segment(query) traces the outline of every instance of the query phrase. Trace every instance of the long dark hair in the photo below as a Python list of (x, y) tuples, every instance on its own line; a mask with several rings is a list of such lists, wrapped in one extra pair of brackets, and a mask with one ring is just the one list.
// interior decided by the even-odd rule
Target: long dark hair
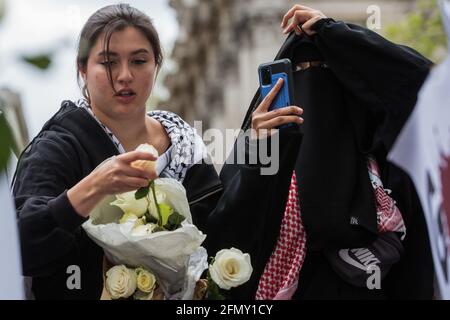
[[(162, 51), (158, 34), (151, 20), (147, 15), (135, 8), (127, 4), (118, 4), (104, 7), (95, 12), (88, 20), (81, 31), (79, 42), (77, 58), (77, 80), (80, 85), (80, 70), (86, 70), (88, 58), (91, 50), (100, 35), (104, 32), (104, 46), (105, 60), (110, 61), (109, 50), (110, 40), (113, 33), (117, 31), (121, 31), (129, 26), (134, 27), (142, 31), (150, 43), (155, 57), (156, 65), (159, 71), (163, 61)], [(107, 74), (112, 88), (115, 91), (112, 75), (111, 66), (107, 64)], [(90, 100), (89, 94), (86, 85), (83, 85), (82, 90), (83, 95), (86, 99)]]

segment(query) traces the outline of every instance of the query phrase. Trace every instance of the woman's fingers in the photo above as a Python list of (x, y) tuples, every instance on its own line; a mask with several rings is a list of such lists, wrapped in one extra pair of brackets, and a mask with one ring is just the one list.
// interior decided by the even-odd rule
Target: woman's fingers
[(296, 116), (281, 116), (265, 121), (261, 121), (258, 125), (256, 129), (258, 130), (265, 129), (273, 129), (285, 124), (292, 123), (302, 124), (304, 122), (303, 118)]
[(314, 17), (314, 12), (309, 10), (299, 10), (295, 12), (291, 22), (283, 31), (284, 34), (290, 33), (297, 25), (302, 24), (303, 24), (310, 19)]
[(302, 33), (302, 28), (298, 25), (294, 27), (294, 30), (297, 35), (301, 35)]
[(266, 96), (262, 101), (255, 111), (258, 112), (267, 112), (271, 105), (274, 99), (283, 85), (284, 81), (284, 80), (280, 78), (272, 89)]
[(301, 5), (294, 5), (285, 15), (282, 20), (281, 27), (281, 28), (285, 28), (290, 19), (292, 18), (297, 10), (312, 10), (311, 8)]
[(274, 110), (260, 115), (258, 119), (260, 121), (266, 121), (280, 116), (295, 115), (299, 116), (303, 114), (303, 109), (296, 106), (288, 106), (290, 107), (285, 107)]
[[(121, 193), (126, 192), (132, 191), (140, 188), (147, 187), (149, 184), (149, 180), (140, 178), (132, 177), (127, 177), (123, 179), (123, 183), (124, 187), (123, 186), (124, 191), (121, 191)], [(127, 190), (128, 188), (128, 191), (125, 190)]]
[(125, 165), (122, 169), (122, 174), (129, 177), (134, 177), (143, 178), (147, 180), (153, 180), (157, 178), (158, 177), (156, 171), (152, 172), (138, 168), (133, 167), (131, 166)]
[(326, 17), (323, 13), (317, 10), (301, 5), (296, 5), (290, 9), (282, 19), (281, 28), (284, 28), (283, 33), (287, 34), (294, 30), (297, 34), (301, 34), (303, 31), (309, 35), (316, 33), (310, 29), (318, 20)]
[(319, 15), (312, 18), (303, 24), (302, 28), (303, 28), (308, 35), (312, 35), (316, 32), (314, 31), (312, 31), (311, 28), (316, 22), (325, 17), (326, 16)]
[(156, 161), (157, 157), (149, 153), (140, 151), (131, 151), (117, 156), (117, 160), (118, 159), (125, 162), (126, 163), (130, 163), (139, 160)]
[[(139, 167), (132, 166), (129, 162), (133, 162), (137, 159), (147, 158), (144, 160), (151, 159), (155, 159), (155, 157), (151, 155), (144, 152), (130, 152), (116, 157), (114, 162), (110, 163), (109, 168), (104, 172), (109, 172), (108, 175), (112, 178), (113, 184), (118, 183), (120, 184), (130, 178), (137, 179), (141, 179), (147, 182), (148, 186), (148, 181), (156, 179), (158, 176), (156, 170), (150, 170)], [(147, 155), (151, 157), (145, 156)]]

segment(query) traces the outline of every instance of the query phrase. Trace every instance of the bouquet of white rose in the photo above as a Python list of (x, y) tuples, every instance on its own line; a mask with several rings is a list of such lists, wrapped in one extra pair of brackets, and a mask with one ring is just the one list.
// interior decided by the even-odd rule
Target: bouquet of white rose
[(126, 299), (132, 296), (136, 300), (141, 300), (160, 299), (160, 293), (155, 294), (156, 286), (156, 277), (150, 272), (142, 268), (135, 268), (137, 269), (128, 268), (124, 265), (117, 265), (108, 269), (105, 273), (105, 289), (102, 295), (102, 299)]
[[(249, 255), (244, 253), (238, 249), (232, 248), (220, 250), (212, 260), (208, 270), (206, 279), (201, 279), (196, 283), (194, 291), (190, 298), (196, 300), (204, 299), (213, 300), (225, 300), (225, 291), (241, 285), (249, 280), (253, 270), (251, 264)], [(112, 266), (114, 267), (106, 266), (107, 270), (105, 273), (105, 286), (104, 297), (108, 299), (115, 299), (128, 298), (132, 296), (136, 300), (164, 299), (164, 295), (158, 290), (155, 276), (149, 271), (142, 268), (128, 268), (124, 265)]]
[[(131, 268), (142, 268), (149, 271), (153, 274), (167, 299), (191, 299), (197, 282), (204, 270), (208, 267), (206, 250), (200, 246), (206, 237), (193, 223), (185, 190), (181, 183), (174, 179), (159, 178), (149, 183), (149, 187), (118, 195), (106, 197), (102, 202), (98, 204), (90, 214), (90, 219), (84, 223), (83, 227), (91, 239), (104, 249), (107, 260), (114, 265), (125, 265)], [(137, 148), (142, 150), (143, 146)]]
[[(185, 190), (181, 183), (174, 179), (159, 178), (150, 182), (148, 187), (118, 195), (106, 197), (90, 214), (90, 219), (84, 223), (83, 227), (91, 239), (104, 249), (105, 256), (104, 269), (105, 288), (108, 297), (112, 299), (132, 298), (142, 300), (153, 299), (191, 299), (195, 298), (222, 299), (221, 289), (227, 290), (248, 281), (252, 272), (252, 268), (249, 255), (235, 248), (219, 251), (209, 267), (207, 279), (199, 279), (208, 267), (208, 253), (201, 245), (206, 237), (193, 223)], [(150, 161), (135, 161), (133, 166), (154, 170), (155, 163)], [(140, 145), (137, 150), (157, 154), (155, 149), (148, 145)]]

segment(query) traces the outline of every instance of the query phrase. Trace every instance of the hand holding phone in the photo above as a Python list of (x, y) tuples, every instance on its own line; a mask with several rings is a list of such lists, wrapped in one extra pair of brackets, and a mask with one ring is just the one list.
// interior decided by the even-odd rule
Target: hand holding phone
[[(272, 129), (281, 128), (288, 124), (299, 124), (303, 123), (303, 119), (300, 117), (303, 113), (303, 109), (293, 105), (287, 106), (282, 106), (285, 104), (278, 102), (279, 108), (272, 108), (276, 105), (275, 101), (285, 84), (283, 78), (279, 78), (275, 83), (272, 88), (264, 97), (258, 106), (252, 114), (252, 121), (251, 126), (253, 130), (252, 135), (253, 138), (258, 138), (265, 137), (272, 134)], [(256, 137), (253, 135), (256, 134)]]
[(283, 85), (269, 109), (270, 111), (276, 109), (290, 106), (294, 104), (293, 82), (291, 62), (289, 59), (284, 59), (260, 65), (259, 68), (260, 90), (262, 98), (265, 98), (274, 87), (279, 79), (283, 79)]
[[(272, 129), (281, 128), (295, 124), (301, 124), (304, 120), (299, 116), (303, 114), (303, 110), (297, 106), (293, 105), (292, 74), (289, 59), (283, 60), (261, 65), (259, 69), (261, 97), (263, 98), (261, 102), (252, 114), (252, 129), (256, 130), (258, 138), (262, 136), (270, 135)], [(260, 135), (261, 128), (266, 130), (265, 134)]]

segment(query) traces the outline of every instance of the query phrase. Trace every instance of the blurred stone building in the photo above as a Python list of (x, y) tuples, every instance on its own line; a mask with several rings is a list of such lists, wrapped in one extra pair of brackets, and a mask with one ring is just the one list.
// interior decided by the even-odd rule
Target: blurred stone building
[(192, 124), (194, 120), (203, 120), (203, 129), (212, 128), (239, 128), (249, 104), (258, 87), (257, 68), (259, 64), (273, 60), (285, 37), (280, 30), (281, 17), (297, 2), (321, 10), (328, 16), (336, 19), (365, 25), (371, 13), (366, 11), (375, 5), (380, 9), (382, 26), (395, 21), (414, 8), (414, 0), (318, 0), (314, 1), (272, 0), (170, 0), (170, 5), (175, 9), (180, 27), (180, 32), (172, 53), (171, 58), (175, 63), (176, 69), (174, 73), (166, 77), (165, 84), (170, 94), (170, 99), (161, 103), (161, 107), (167, 108), (179, 114)]

